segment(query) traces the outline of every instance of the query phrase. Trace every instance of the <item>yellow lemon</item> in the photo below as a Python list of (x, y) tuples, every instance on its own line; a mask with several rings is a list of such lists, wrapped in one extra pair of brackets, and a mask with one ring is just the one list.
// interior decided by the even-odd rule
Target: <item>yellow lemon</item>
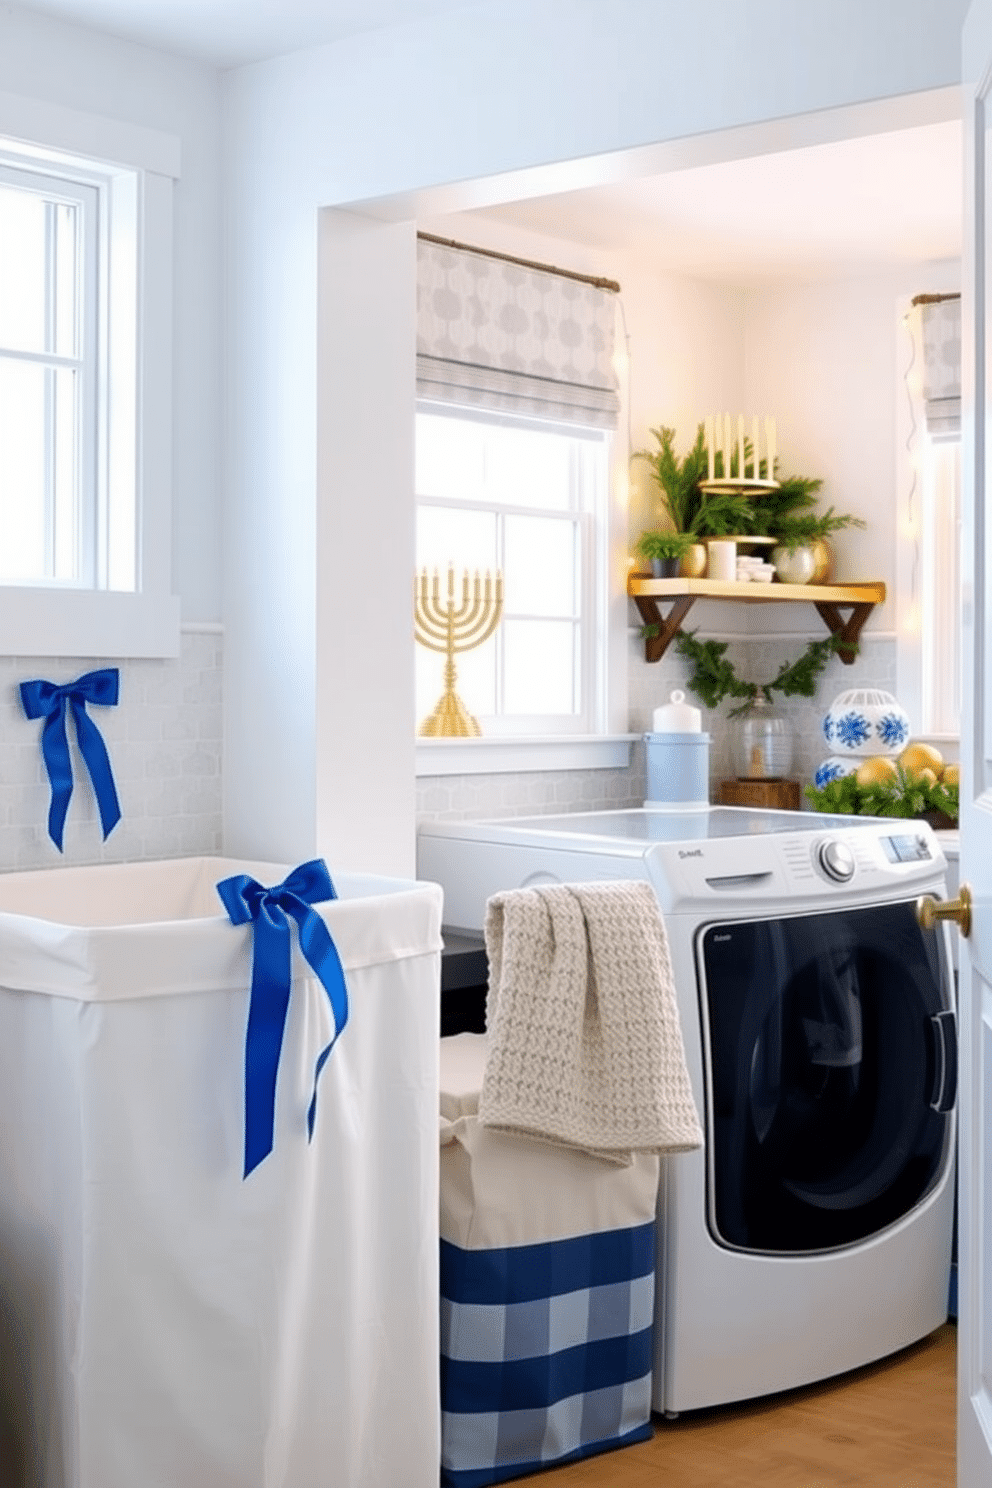
[(951, 785), (958, 786), (960, 783), (960, 767), (958, 763), (951, 763), (945, 766), (942, 777), (942, 783), (949, 786)]
[(908, 776), (917, 777), (925, 769), (932, 771), (935, 779), (939, 779), (944, 769), (943, 757), (937, 749), (932, 746), (919, 742), (908, 744), (898, 758), (898, 762)]
[(858, 785), (863, 786), (885, 783), (897, 779), (897, 769), (895, 761), (887, 756), (869, 756), (861, 763), (856, 772), (856, 781)]

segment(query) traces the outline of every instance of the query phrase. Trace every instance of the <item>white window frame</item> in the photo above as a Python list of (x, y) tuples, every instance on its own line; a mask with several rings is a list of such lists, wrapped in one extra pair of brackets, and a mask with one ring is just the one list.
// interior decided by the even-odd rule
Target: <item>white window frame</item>
[[(631, 743), (636, 736), (625, 732), (627, 715), (627, 463), (623, 438), (617, 433), (609, 437), (607, 455), (607, 489), (600, 512), (576, 511), (583, 543), (583, 621), (590, 629), (590, 643), (581, 685), (591, 698), (586, 733), (577, 732), (573, 719), (534, 719), (529, 733), (494, 719), (482, 718), (483, 737), (468, 739), (417, 739), (417, 774), (423, 776), (596, 768), (626, 768), (630, 762)], [(418, 401), (418, 411), (458, 415), (454, 409), (426, 401)], [(465, 409), (462, 415), (484, 417), (481, 410)]]
[[(34, 657), (176, 657), (179, 653), (180, 606), (171, 582), (172, 476), (172, 185), (179, 175), (179, 141), (171, 135), (0, 92), (0, 152), (35, 171), (64, 168), (100, 182), (110, 265), (100, 287), (107, 296), (108, 338), (101, 373), (107, 389), (106, 422), (99, 439), (105, 452), (107, 500), (133, 513), (133, 588), (80, 588), (52, 584), (0, 585), (0, 636), (4, 654)], [(121, 582), (120, 564), (116, 572), (98, 573), (98, 583)]]

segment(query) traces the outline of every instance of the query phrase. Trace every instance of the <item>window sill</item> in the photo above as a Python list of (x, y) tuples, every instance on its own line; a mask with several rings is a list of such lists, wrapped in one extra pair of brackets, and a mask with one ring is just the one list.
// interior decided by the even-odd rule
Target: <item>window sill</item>
[(423, 776), (511, 773), (589, 769), (627, 768), (630, 763), (631, 745), (641, 734), (624, 734), (604, 736), (559, 736), (532, 738), (496, 738), (418, 739), (416, 746), (416, 775)]
[(178, 597), (105, 591), (0, 586), (0, 648), (6, 656), (80, 658), (175, 658), (180, 652), (180, 603)]

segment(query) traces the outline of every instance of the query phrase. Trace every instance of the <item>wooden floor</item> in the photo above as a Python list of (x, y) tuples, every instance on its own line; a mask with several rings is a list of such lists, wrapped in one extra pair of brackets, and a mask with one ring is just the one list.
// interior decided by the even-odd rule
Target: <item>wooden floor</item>
[(955, 1488), (956, 1328), (949, 1323), (929, 1338), (892, 1358), (828, 1382), (742, 1405), (689, 1413), (672, 1422), (656, 1419), (654, 1440), (548, 1472), (525, 1481), (551, 1488), (735, 1488), (851, 1488), (851, 1484), (875, 1488)]

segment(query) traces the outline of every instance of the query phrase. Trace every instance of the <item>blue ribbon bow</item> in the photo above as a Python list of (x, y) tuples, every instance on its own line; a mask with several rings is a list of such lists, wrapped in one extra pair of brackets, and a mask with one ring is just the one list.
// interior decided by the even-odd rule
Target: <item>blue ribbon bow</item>
[(120, 819), (121, 812), (108, 753), (101, 734), (86, 712), (86, 702), (113, 707), (118, 703), (119, 673), (118, 668), (108, 668), (85, 674), (73, 682), (59, 687), (43, 679), (20, 683), (21, 701), (28, 719), (44, 717), (41, 745), (52, 791), (48, 820), (48, 831), (55, 845), (62, 851), (65, 820), (73, 790), (73, 778), (66, 729), (67, 704), (74, 717), (79, 748), (93, 785), (105, 840)]
[(335, 1033), (316, 1061), (312, 1095), (308, 1113), (308, 1136), (313, 1137), (319, 1075), (348, 1018), (348, 1000), (341, 959), (322, 918), (310, 907), (313, 903), (338, 898), (324, 861), (319, 858), (296, 867), (281, 884), (267, 889), (244, 873), (224, 880), (215, 885), (233, 925), (254, 923), (252, 977), (245, 1051), (245, 1179), (273, 1149), (276, 1083), (288, 1009), (292, 978), (291, 928), (286, 915), (296, 920), (300, 950), (328, 994), (335, 1023)]

